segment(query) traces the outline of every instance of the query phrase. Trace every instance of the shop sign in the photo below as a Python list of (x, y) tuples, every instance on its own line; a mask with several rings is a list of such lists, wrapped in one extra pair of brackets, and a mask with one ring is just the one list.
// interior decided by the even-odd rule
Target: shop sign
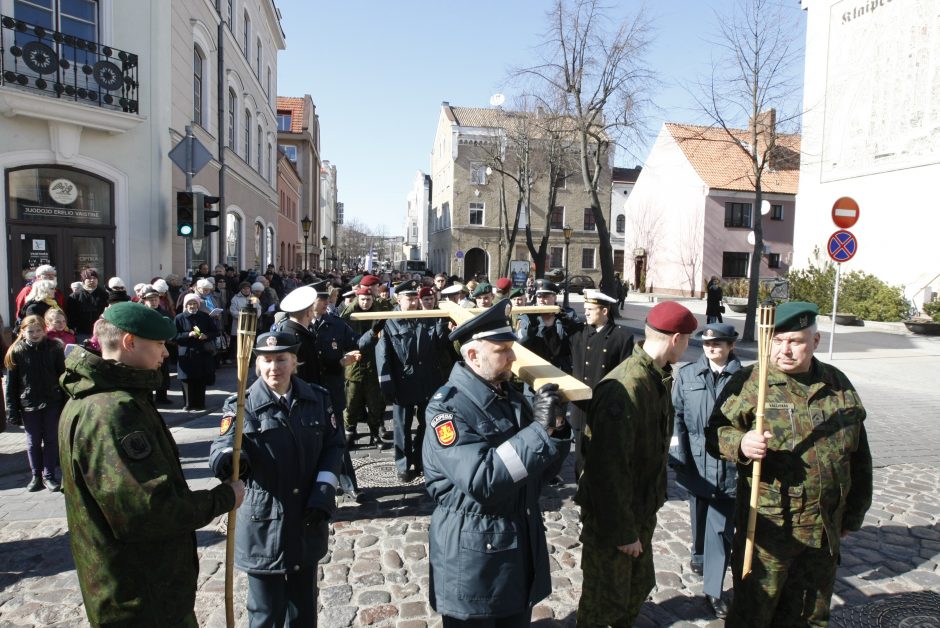
[(62, 205), (71, 205), (78, 197), (78, 186), (71, 181), (65, 178), (58, 178), (49, 183), (48, 191), (50, 198), (56, 203)]

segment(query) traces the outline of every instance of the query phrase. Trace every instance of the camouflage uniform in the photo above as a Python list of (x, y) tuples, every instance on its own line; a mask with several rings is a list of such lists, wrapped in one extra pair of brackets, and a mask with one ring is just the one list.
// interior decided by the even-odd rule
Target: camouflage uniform
[(210, 490), (191, 491), (182, 473), (178, 449), (165, 424), (147, 396), (161, 384), (160, 370), (136, 370), (77, 347), (66, 359), (66, 370), (60, 381), (70, 398), (61, 414), (59, 429), (60, 457), (71, 545), (88, 619), (94, 626), (196, 626), (194, 608), (198, 569), (195, 531), (235, 505), (232, 487), (222, 484)]
[[(371, 342), (363, 342), (363, 335), (369, 332), (376, 321), (363, 320), (359, 321), (350, 320), (351, 314), (365, 311), (354, 302), (342, 312), (341, 318), (348, 323), (359, 340), (359, 349), (362, 356), (360, 360), (349, 365), (345, 368), (346, 388), (346, 406), (343, 419), (346, 431), (355, 431), (356, 425), (365, 413), (370, 432), (374, 435), (378, 435), (382, 428), (386, 402), (379, 385), (375, 359), (375, 345), (378, 338), (377, 334), (371, 336)], [(381, 303), (374, 302), (373, 307), (368, 311), (379, 312), (393, 310), (389, 302)]]
[[(656, 513), (665, 502), (667, 453), (673, 430), (673, 407), (671, 399), (672, 369), (659, 367), (638, 344), (633, 353), (598, 383), (589, 408), (583, 442), (585, 461), (575, 500), (581, 507), (583, 527), (581, 539), (584, 544), (582, 553), (583, 589), (577, 616), (578, 625), (631, 626), (655, 583), (651, 540), (656, 524)], [(642, 542), (642, 553), (635, 559), (616, 548), (638, 541)]]
[(859, 530), (872, 499), (872, 460), (863, 423), (866, 413), (854, 388), (842, 372), (813, 358), (809, 373), (789, 376), (774, 369), (769, 370), (765, 411), (765, 430), (773, 433), (762, 467), (752, 574), (742, 580), (743, 551), (745, 543), (752, 467), (739, 449), (743, 435), (753, 427), (759, 382), (757, 371), (752, 366), (739, 371), (727, 385), (711, 417), (706, 432), (708, 452), (738, 463), (736, 531), (732, 552), (732, 568), (735, 595), (727, 620), (727, 626), (802, 625), (826, 626), (828, 622), (830, 601), (843, 531)]

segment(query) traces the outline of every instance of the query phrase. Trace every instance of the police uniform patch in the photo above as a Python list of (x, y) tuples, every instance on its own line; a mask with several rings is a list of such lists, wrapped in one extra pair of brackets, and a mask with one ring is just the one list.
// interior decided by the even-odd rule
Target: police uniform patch
[(433, 428), (438, 441), (440, 445), (446, 447), (451, 446), (457, 442), (458, 435), (454, 421), (451, 419), (447, 419), (447, 420), (440, 422)]
[(141, 460), (147, 458), (152, 452), (152, 448), (146, 435), (143, 431), (135, 431), (121, 439), (121, 445), (128, 457), (134, 460)]
[(234, 416), (226, 416), (222, 418), (220, 426), (220, 435), (224, 435), (230, 429), (233, 424), (234, 420)]
[(334, 339), (331, 344), (333, 350), (337, 350), (338, 348), (338, 344), (336, 340)]

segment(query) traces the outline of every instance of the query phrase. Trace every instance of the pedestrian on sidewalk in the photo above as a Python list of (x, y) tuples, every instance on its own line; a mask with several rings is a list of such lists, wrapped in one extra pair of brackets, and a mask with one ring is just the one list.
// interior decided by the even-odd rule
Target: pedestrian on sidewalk
[(95, 328), (101, 347), (100, 356), (79, 346), (69, 354), (61, 383), (70, 398), (63, 409), (59, 432), (66, 508), (71, 547), (88, 619), (92, 625), (197, 627), (194, 607), (199, 566), (195, 531), (219, 515), (239, 506), (244, 496), (244, 483), (227, 481), (209, 490), (191, 491), (184, 477), (176, 443), (148, 396), (160, 383), (159, 366), (169, 356), (163, 343), (176, 334), (174, 323), (157, 312), (133, 301), (110, 306)]
[(454, 365), (447, 382), (435, 392), (426, 410), (428, 428), (423, 445), (426, 489), (436, 503), (429, 530), (430, 605), (443, 616), (443, 626), (483, 626), (509, 628), (530, 626), (532, 607), (551, 593), (549, 560), (539, 500), (543, 486), (558, 473), (569, 450), (571, 434), (555, 384), (546, 384), (535, 394), (532, 404), (511, 386), (514, 335), (510, 325), (508, 299), (458, 326), (449, 336), (450, 342), (460, 342), (463, 361)]
[(706, 323), (722, 323), (723, 319), (724, 305), (722, 304), (723, 296), (723, 292), (721, 286), (721, 279), (717, 276), (712, 276), (707, 286), (706, 301)]
[[(153, 285), (145, 284), (140, 290), (140, 298), (139, 302), (151, 309), (155, 310), (165, 317), (171, 320), (173, 319), (163, 307), (160, 293)], [(171, 379), (170, 377), (169, 358), (162, 362), (160, 369), (161, 377), (161, 384), (154, 392), (154, 399), (155, 403), (163, 405), (171, 405), (172, 403), (168, 396), (168, 391)]]
[(631, 355), (597, 384), (588, 410), (582, 443), (585, 463), (574, 501), (581, 507), (583, 585), (577, 613), (578, 626), (632, 626), (655, 583), (652, 540), (657, 513), (666, 500), (667, 454), (673, 428), (673, 408), (671, 398), (672, 366), (681, 358), (698, 323), (689, 310), (675, 301), (665, 301), (650, 309), (645, 323), (645, 340), (637, 345)]
[(37, 315), (28, 315), (21, 321), (18, 336), (6, 353), (4, 361), (8, 374), (6, 390), (6, 413), (12, 423), (21, 422), (26, 432), (27, 454), (32, 476), (26, 490), (32, 492), (41, 491), (44, 485), (49, 491), (56, 492), (61, 489), (56, 474), (59, 453), (57, 431), (64, 394), (58, 383), (59, 376), (65, 371), (63, 345), (56, 340), (47, 338), (43, 319)]
[[(237, 512), (235, 535), (235, 565), (249, 576), (247, 606), (250, 626), (317, 626), (317, 562), (326, 554), (329, 534), (328, 521), (336, 509), (335, 496), (344, 449), (343, 432), (327, 389), (306, 383), (296, 375), (298, 347), (293, 333), (271, 332), (258, 335), (254, 349), (258, 378), (247, 390), (244, 404), (244, 429), (239, 469), (247, 484), (245, 509)], [(230, 396), (223, 407), (220, 433), (211, 446), (209, 464), (217, 478), (228, 478), (232, 475), (237, 395)]]
[(207, 313), (201, 310), (202, 300), (194, 294), (188, 294), (184, 296), (183, 312), (175, 317), (175, 323), (177, 331), (174, 340), (178, 347), (177, 375), (182, 387), (185, 411), (200, 411), (205, 409), (205, 395), (207, 384), (215, 379), (215, 344), (216, 326)]
[(741, 364), (733, 350), (738, 334), (731, 324), (711, 323), (693, 337), (702, 340), (703, 354), (698, 360), (679, 369), (673, 387), (673, 402), (675, 410), (675, 427), (670, 449), (670, 466), (675, 470), (677, 483), (688, 491), (691, 517), (691, 570), (704, 578), (703, 591), (708, 605), (720, 620), (727, 616), (727, 607), (722, 598), (723, 581), (730, 556), (730, 545), (734, 530), (733, 515), (737, 477), (734, 464), (708, 454), (705, 449), (705, 428), (719, 395), (734, 373), (741, 369)]
[[(737, 463), (738, 477), (732, 561), (734, 595), (725, 626), (740, 627), (827, 625), (836, 572), (840, 558), (840, 540), (851, 531), (860, 530), (873, 497), (872, 460), (864, 425), (866, 412), (858, 395), (848, 378), (836, 368), (813, 357), (821, 336), (816, 328), (817, 305), (793, 300), (777, 307), (769, 360), (763, 434), (753, 429), (761, 374), (752, 366), (741, 369), (727, 384), (706, 429), (706, 447), (711, 454)], [(745, 579), (743, 571), (753, 460), (763, 460), (751, 572)]]

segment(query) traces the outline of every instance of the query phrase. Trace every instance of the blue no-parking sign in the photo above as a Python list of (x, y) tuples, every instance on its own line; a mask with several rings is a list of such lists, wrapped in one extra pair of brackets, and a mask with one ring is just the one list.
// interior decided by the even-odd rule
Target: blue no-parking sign
[(856, 254), (858, 246), (858, 242), (853, 234), (846, 230), (841, 230), (832, 234), (829, 239), (827, 246), (827, 250), (830, 257), (835, 261), (840, 263), (848, 261)]

